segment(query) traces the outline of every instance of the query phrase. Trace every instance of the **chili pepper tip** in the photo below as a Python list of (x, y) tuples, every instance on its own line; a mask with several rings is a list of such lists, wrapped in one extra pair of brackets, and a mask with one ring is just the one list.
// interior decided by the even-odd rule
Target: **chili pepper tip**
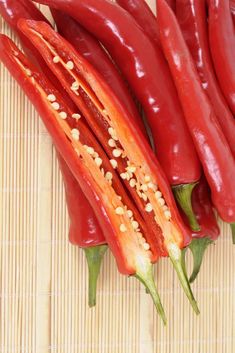
[(213, 242), (210, 238), (207, 237), (203, 238), (194, 238), (188, 247), (191, 251), (193, 256), (193, 270), (191, 275), (189, 279), (189, 282), (192, 283), (196, 278), (200, 270), (204, 255), (206, 250), (209, 245), (213, 243)]
[(96, 246), (85, 248), (84, 247), (85, 254), (87, 261), (89, 273), (89, 293), (88, 297), (89, 299), (88, 304), (89, 302), (89, 307), (92, 307), (96, 305), (96, 298), (97, 282), (100, 271), (102, 260), (105, 253), (108, 247), (107, 245), (98, 245), (100, 246)]
[(232, 241), (234, 245), (235, 243), (235, 223), (231, 223), (230, 225), (232, 233)]
[(188, 280), (186, 273), (184, 260), (184, 256), (182, 256), (182, 250), (178, 248), (179, 247), (175, 244), (171, 244), (168, 249), (169, 252), (169, 256), (174, 267), (176, 271), (181, 284), (184, 291), (189, 300), (190, 303), (195, 313), (198, 315), (200, 312), (198, 307)]
[(157, 311), (161, 318), (164, 324), (165, 326), (167, 322), (166, 317), (163, 306), (162, 305), (160, 297), (157, 291), (156, 285), (154, 281), (153, 272), (153, 267), (151, 263), (149, 262), (143, 262), (142, 261), (141, 266), (137, 266), (137, 268), (136, 272), (134, 276), (143, 283), (146, 289), (146, 292), (150, 294), (152, 298)]
[(178, 203), (183, 211), (187, 217), (190, 226), (193, 231), (200, 231), (200, 226), (197, 221), (194, 211), (193, 211), (191, 199), (193, 190), (198, 183), (199, 182), (195, 182), (193, 183), (184, 184), (173, 186), (172, 189), (175, 197)]

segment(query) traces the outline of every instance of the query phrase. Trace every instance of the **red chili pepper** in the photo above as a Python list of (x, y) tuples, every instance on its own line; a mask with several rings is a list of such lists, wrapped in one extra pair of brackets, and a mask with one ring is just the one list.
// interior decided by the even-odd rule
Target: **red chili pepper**
[(133, 119), (139, 126), (145, 135), (145, 128), (142, 120), (138, 112), (134, 102), (127, 87), (120, 74), (107, 53), (96, 38), (90, 34), (90, 33), (71, 17), (64, 13), (52, 8), (51, 12), (56, 24), (58, 32), (73, 45), (74, 48), (96, 68), (98, 72), (102, 75), (106, 82), (111, 87), (113, 91), (126, 107)]
[(203, 88), (207, 94), (213, 106), (217, 118), (234, 156), (235, 156), (235, 146), (234, 142), (235, 130), (235, 121), (231, 112), (228, 107), (220, 88), (215, 75), (209, 47), (207, 24), (206, 5), (206, 1), (204, 0), (199, 1), (195, 0), (176, 0), (176, 16), (181, 28), (185, 40), (195, 63)]
[(89, 0), (83, 1), (67, 0), (36, 0), (39, 2), (66, 12), (76, 19), (80, 24), (99, 39), (109, 52), (116, 63), (120, 68), (143, 107), (150, 125), (157, 151), (158, 159), (170, 182), (175, 188), (175, 193), (182, 207), (190, 219), (193, 229), (199, 229), (191, 208), (191, 195), (192, 189), (200, 178), (200, 164), (183, 116), (182, 108), (179, 103), (177, 93), (166, 62), (160, 49), (151, 42), (133, 18), (117, 4), (106, 0)]
[[(42, 118), (52, 138), (55, 145), (72, 171), (86, 196), (92, 205), (116, 259), (119, 269), (123, 274), (134, 275), (142, 281), (148, 289), (153, 298), (156, 307), (165, 323), (165, 315), (153, 279), (151, 262), (156, 258), (157, 249), (153, 247), (149, 250), (149, 246), (146, 242), (144, 236), (147, 236), (145, 226), (142, 222), (140, 217), (129, 199), (108, 159), (94, 137), (80, 119), (77, 118), (67, 105), (58, 91), (54, 88), (43, 74), (39, 72), (6, 36), (0, 34), (0, 58), (34, 104)], [(177, 223), (164, 220), (159, 206), (157, 206), (160, 218), (165, 226), (169, 223), (171, 230), (175, 229), (175, 235), (179, 232)], [(116, 103), (108, 104), (107, 108), (114, 107)], [(95, 87), (100, 86), (97, 82), (92, 82)], [(120, 129), (125, 130), (124, 125), (120, 124)], [(148, 161), (144, 169), (149, 170)], [(168, 199), (168, 192), (166, 188), (166, 198)], [(138, 222), (138, 227), (132, 222)], [(173, 215), (175, 209), (172, 207)], [(71, 60), (69, 65), (71, 69)], [(162, 185), (164, 189), (164, 180)]]
[(216, 207), (222, 219), (227, 222), (232, 223), (235, 221), (235, 191), (234, 186), (235, 162), (228, 144), (216, 119), (216, 117), (210, 103), (202, 88), (195, 66), (184, 39), (176, 18), (174, 14), (167, 4), (162, 0), (158, 0), (158, 21), (162, 46), (174, 79), (185, 115), (186, 120), (204, 170), (205, 175), (211, 190), (213, 203)]
[(215, 0), (217, 1), (211, 0), (207, 2), (209, 2), (209, 35), (210, 47), (214, 64), (215, 69), (221, 88), (233, 114), (235, 114), (235, 60), (234, 62), (235, 54), (235, 34), (234, 27), (230, 11), (229, 4), (229, 0)]
[(188, 247), (191, 251), (193, 255), (194, 261), (193, 266), (193, 270), (189, 280), (192, 283), (196, 278), (200, 270), (205, 251), (209, 245), (213, 243), (218, 237), (220, 233), (220, 229), (217, 223), (210, 197), (210, 192), (209, 187), (206, 181), (205, 177), (202, 177), (199, 183), (193, 191), (192, 196), (192, 203), (194, 212), (201, 227), (201, 231), (192, 233), (193, 239)]
[[(69, 240), (74, 244), (83, 248), (85, 252), (89, 268), (89, 306), (94, 306), (96, 302), (96, 287), (102, 259), (107, 246), (103, 245), (106, 241), (94, 213), (93, 209), (84, 195), (79, 185), (67, 166), (65, 162), (58, 152), (57, 153), (60, 169), (62, 173), (66, 196), (68, 210), (70, 218), (70, 225)], [(0, 0), (0, 13), (5, 20), (20, 38), (26, 52), (31, 59), (38, 64), (41, 69), (56, 87), (62, 87), (57, 79), (48, 67), (39, 53), (23, 33), (18, 30), (17, 23), (20, 18), (24, 18), (47, 21), (43, 15), (31, 1), (27, 0), (21, 0), (17, 1), (11, 0)], [(70, 101), (66, 95), (67, 103), (73, 106)]]
[[(130, 120), (128, 112), (110, 89), (97, 71), (58, 34), (53, 31), (47, 24), (39, 22), (23, 20), (19, 22), (20, 29), (26, 34), (41, 53), (49, 66), (60, 79), (68, 90), (73, 93), (75, 84), (79, 86), (78, 94), (89, 97), (89, 101), (98, 111), (109, 127), (108, 131), (115, 141), (117, 145), (113, 150), (113, 156), (118, 164), (125, 161), (126, 165), (125, 172), (129, 179), (134, 181), (133, 189), (136, 189), (141, 203), (144, 198), (145, 204), (145, 213), (152, 214), (155, 224), (159, 229), (158, 237), (153, 238), (151, 232), (152, 225), (148, 224), (148, 234), (145, 235), (153, 252), (154, 244), (158, 243), (158, 250), (161, 254), (161, 243), (167, 251), (176, 269), (184, 289), (195, 311), (198, 312), (198, 310), (186, 277), (182, 270), (181, 263), (181, 253), (180, 249), (188, 235), (180, 217), (170, 188), (167, 180), (158, 162), (149, 146), (142, 136), (134, 123)], [(61, 58), (58, 64), (55, 63), (55, 57)], [(65, 76), (67, 80), (66, 84)]]
[(235, 1), (234, 0), (230, 0), (230, 9), (233, 21), (234, 25), (235, 23)]
[(145, 0), (117, 0), (116, 2), (124, 9), (129, 13), (132, 15), (135, 20), (140, 26), (144, 31), (147, 36), (154, 42), (154, 44), (158, 45), (160, 44), (159, 33), (157, 25), (156, 17), (155, 16), (148, 5)]

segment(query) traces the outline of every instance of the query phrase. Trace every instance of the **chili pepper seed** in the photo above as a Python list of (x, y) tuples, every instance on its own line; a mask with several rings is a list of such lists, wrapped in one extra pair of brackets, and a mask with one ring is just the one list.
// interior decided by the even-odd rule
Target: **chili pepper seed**
[(54, 110), (59, 110), (60, 106), (59, 103), (55, 102), (54, 101), (51, 105)]
[(126, 232), (127, 230), (126, 226), (123, 224), (121, 224), (120, 227), (120, 231), (122, 232)]
[(117, 168), (118, 163), (117, 162), (115, 159), (111, 159), (110, 162), (112, 166), (114, 169)]
[(56, 100), (56, 98), (54, 94), (49, 94), (47, 97), (47, 99), (51, 102), (55, 102)]
[(62, 120), (63, 118), (63, 120), (67, 118), (67, 113), (62, 111), (62, 112), (59, 113), (59, 114), (61, 118)]
[(53, 59), (54, 64), (55, 63), (59, 63), (60, 61), (60, 57), (59, 56), (55, 56)]
[(66, 66), (69, 70), (73, 70), (74, 68), (74, 63), (72, 61), (68, 61), (66, 64)]
[(124, 215), (124, 209), (123, 208), (119, 206), (119, 207), (116, 208), (115, 213), (118, 215)]

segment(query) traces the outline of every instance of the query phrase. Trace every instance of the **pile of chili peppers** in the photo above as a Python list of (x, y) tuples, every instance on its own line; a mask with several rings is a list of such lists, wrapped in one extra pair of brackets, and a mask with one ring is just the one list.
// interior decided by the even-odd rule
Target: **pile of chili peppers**
[[(166, 317), (153, 277), (153, 265), (163, 257), (169, 257), (194, 311), (198, 314), (199, 310), (190, 285), (198, 275), (206, 248), (217, 239), (220, 233), (215, 214), (231, 225), (233, 240), (235, 244), (235, 190), (233, 183), (235, 172), (235, 146), (233, 142), (235, 134), (235, 64), (234, 1), (224, 0), (157, 0), (157, 18), (143, 0), (119, 0), (115, 3), (108, 0), (40, 0), (34, 1), (49, 6), (56, 25), (56, 31), (31, 0), (0, 0), (0, 14), (20, 38), (24, 53), (5, 35), (0, 34), (0, 59), (16, 80), (34, 105), (52, 138), (63, 177), (70, 223), (69, 241), (84, 249), (89, 269), (89, 307), (96, 304), (96, 286), (103, 256), (108, 246), (115, 257), (119, 271), (126, 275), (133, 275), (143, 283), (151, 296), (158, 312), (165, 324)], [(186, 249), (191, 249), (194, 261), (193, 273), (188, 277), (185, 261)]]

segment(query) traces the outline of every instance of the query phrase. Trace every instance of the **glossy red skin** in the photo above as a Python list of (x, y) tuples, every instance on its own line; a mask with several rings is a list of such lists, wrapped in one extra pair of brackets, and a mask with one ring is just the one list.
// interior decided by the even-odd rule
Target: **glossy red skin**
[(234, 0), (230, 0), (230, 9), (232, 16), (233, 22), (235, 25), (235, 1)]
[[(84, 193), (92, 206), (102, 229), (109, 240), (109, 245), (115, 255), (119, 271), (124, 274), (135, 274), (135, 268), (128, 266), (118, 239), (123, 233), (117, 234), (114, 225), (115, 220), (111, 217), (103, 201), (104, 195), (99, 188), (83, 163), (81, 163), (74, 149), (54, 116), (53, 110), (48, 103), (48, 101), (32, 83), (14, 59), (16, 53), (21, 62), (30, 69), (34, 78), (43, 89), (46, 95), (53, 93), (57, 98), (60, 103), (61, 109), (68, 112), (69, 116), (73, 113), (67, 105), (66, 102), (60, 94), (44, 75), (38, 71), (36, 67), (23, 55), (9, 38), (4, 35), (0, 35), (0, 59), (4, 64), (22, 88), (36, 108), (53, 140), (53, 142), (64, 160), (65, 160)], [(121, 195), (127, 207), (133, 210), (136, 219), (140, 224), (145, 234), (146, 228), (131, 201), (125, 192), (117, 176), (111, 167), (108, 159), (94, 137), (81, 120), (76, 122), (73, 118), (68, 120), (71, 127), (78, 127), (81, 134), (79, 138), (83, 137), (83, 143), (87, 143), (91, 146), (95, 147), (95, 149), (102, 158), (105, 169), (113, 172), (113, 185), (118, 194)], [(156, 250), (152, 249), (153, 253)]]
[(150, 175), (153, 175), (162, 193), (167, 204), (171, 211), (172, 218), (172, 223), (176, 224), (182, 233), (181, 238), (177, 244), (180, 248), (190, 241), (190, 236), (183, 223), (179, 213), (168, 181), (160, 165), (148, 143), (143, 137), (137, 125), (132, 123), (128, 112), (119, 100), (110, 89), (106, 82), (102, 78), (98, 72), (65, 40), (57, 33), (50, 28), (46, 23), (26, 20), (21, 20), (18, 24), (19, 28), (27, 35), (43, 56), (54, 73), (56, 73), (55, 65), (53, 62), (53, 57), (47, 47), (41, 39), (35, 32), (39, 34), (49, 43), (53, 46), (59, 55), (62, 55), (64, 61), (72, 60), (76, 64), (75, 67), (76, 72), (79, 72), (80, 79), (87, 83), (101, 102), (105, 101), (104, 106), (112, 111), (115, 109), (114, 116), (112, 113), (112, 120), (122, 127), (126, 136), (130, 137), (134, 149), (137, 148), (145, 159), (143, 163), (148, 166)]
[(218, 123), (211, 105), (202, 87), (193, 61), (184, 39), (175, 15), (164, 0), (158, 0), (158, 18), (161, 42), (174, 79), (185, 115), (186, 120), (203, 167), (206, 178), (211, 190), (213, 203), (216, 207), (221, 218), (225, 221), (231, 223), (235, 221), (235, 190), (234, 186), (235, 162), (228, 144)]
[(220, 234), (220, 229), (217, 222), (211, 201), (210, 196), (210, 191), (207, 182), (203, 176), (199, 183), (193, 191), (192, 198), (192, 206), (198, 222), (200, 224), (201, 230), (198, 232), (193, 232), (192, 234), (193, 238), (201, 238), (208, 237), (212, 240), (216, 240)]
[(56, 8), (69, 14), (73, 17), (90, 32), (98, 38), (107, 49), (116, 63), (122, 71), (136, 96), (142, 104), (152, 131), (153, 136), (156, 146), (158, 158), (162, 167), (168, 178), (170, 184), (175, 185), (194, 182), (200, 178), (200, 164), (188, 130), (183, 117), (183, 113), (178, 98), (177, 93), (166, 62), (160, 49), (152, 43), (129, 13), (113, 2), (105, 0), (88, 0), (84, 1), (66, 0), (37, 0), (37, 2), (43, 3)]
[(153, 13), (145, 0), (117, 0), (116, 2), (124, 9), (129, 13), (132, 15), (135, 20), (140, 26), (144, 31), (147, 36), (157, 45), (161, 44), (160, 43), (159, 34), (157, 24), (156, 17)]
[(133, 119), (145, 134), (145, 128), (142, 120), (138, 112), (135, 104), (126, 85), (114, 64), (97, 39), (71, 17), (64, 13), (52, 8), (51, 12), (56, 24), (58, 32), (73, 45), (73, 47), (97, 69), (112, 89), (113, 91), (122, 102), (128, 110)]
[[(70, 224), (69, 239), (72, 243), (81, 247), (86, 247), (104, 244), (106, 241), (92, 208), (82, 191), (79, 185), (63, 159), (58, 152), (57, 154), (59, 163), (61, 172), (62, 172), (68, 211), (70, 219)], [(48, 22), (47, 20), (34, 4), (28, 0), (19, 0), (17, 3), (13, 0), (0, 0), (0, 13), (13, 30), (16, 32), (24, 46), (24, 49), (30, 58), (36, 59), (37, 63), (41, 69), (51, 81), (58, 85), (58, 81), (46, 64), (42, 57), (32, 44), (22, 32), (18, 30), (17, 23), (20, 18), (25, 18)]]
[(229, 0), (209, 0), (209, 35), (210, 47), (212, 55), (214, 65), (220, 86), (233, 114), (235, 114), (235, 42), (235, 33), (234, 26), (230, 10), (229, 4)]
[(181, 28), (184, 37), (194, 61), (201, 80), (202, 86), (207, 94), (212, 104), (219, 123), (228, 142), (234, 156), (235, 156), (235, 145), (234, 141), (235, 131), (235, 121), (232, 114), (222, 93), (215, 75), (212, 61), (209, 47), (207, 23), (206, 4), (206, 0), (176, 0), (176, 16)]

